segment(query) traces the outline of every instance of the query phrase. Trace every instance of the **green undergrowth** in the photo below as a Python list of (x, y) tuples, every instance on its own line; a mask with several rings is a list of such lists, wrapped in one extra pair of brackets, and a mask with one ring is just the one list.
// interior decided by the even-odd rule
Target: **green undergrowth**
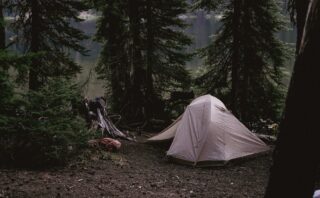
[(85, 121), (80, 115), (77, 107), (81, 100), (80, 89), (69, 81), (60, 79), (51, 79), (47, 85), (36, 91), (30, 91), (24, 94), (15, 94), (2, 105), (4, 109), (0, 113), (0, 143), (0, 163), (2, 166), (27, 167), (43, 167), (59, 165), (65, 165), (72, 157), (77, 155), (82, 149), (86, 147), (90, 135), (86, 127)]

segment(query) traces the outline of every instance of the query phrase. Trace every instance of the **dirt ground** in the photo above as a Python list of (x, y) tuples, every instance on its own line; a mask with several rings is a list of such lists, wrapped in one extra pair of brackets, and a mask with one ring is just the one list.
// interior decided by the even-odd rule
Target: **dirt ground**
[(269, 169), (271, 162), (271, 153), (246, 161), (231, 164), (225, 167), (197, 168), (171, 163), (165, 158), (165, 149), (146, 144), (123, 141), (122, 149), (117, 153), (102, 152), (98, 154), (91, 156), (89, 160), (78, 160), (67, 167), (54, 169), (37, 171), (33, 170), (12, 170), (4, 169), (0, 170), (0, 198), (5, 197), (106, 197), (203, 197), (224, 198), (233, 197), (237, 198), (246, 197), (258, 198), (263, 196), (267, 182)]

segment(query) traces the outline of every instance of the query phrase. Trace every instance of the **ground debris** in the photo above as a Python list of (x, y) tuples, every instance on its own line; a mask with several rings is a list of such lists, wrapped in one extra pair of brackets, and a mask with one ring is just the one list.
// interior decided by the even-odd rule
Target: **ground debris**
[(215, 197), (219, 198), (230, 197), (251, 197), (258, 198), (263, 196), (267, 182), (271, 159), (270, 154), (227, 167), (219, 168), (196, 168), (167, 162), (164, 158), (166, 150), (148, 145), (135, 142), (124, 141), (121, 149), (115, 153), (103, 151), (99, 151), (94, 160), (88, 158), (88, 161), (63, 168), (42, 171), (6, 170), (0, 170), (0, 198), (11, 197), (80, 197), (179, 197)]

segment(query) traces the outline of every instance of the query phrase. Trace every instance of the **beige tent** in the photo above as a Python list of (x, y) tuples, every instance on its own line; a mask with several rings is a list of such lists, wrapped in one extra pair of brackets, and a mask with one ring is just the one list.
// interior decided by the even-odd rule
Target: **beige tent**
[(269, 150), (269, 147), (254, 134), (247, 129), (240, 121), (231, 114), (220, 100), (210, 95), (205, 95), (196, 99), (189, 105), (187, 107), (183, 115), (178, 118), (175, 122), (159, 134), (147, 140), (150, 142), (162, 141), (174, 138), (173, 141), (167, 153), (168, 156), (176, 160), (189, 163), (195, 165), (208, 164), (218, 164), (227, 162), (233, 159), (249, 156)]

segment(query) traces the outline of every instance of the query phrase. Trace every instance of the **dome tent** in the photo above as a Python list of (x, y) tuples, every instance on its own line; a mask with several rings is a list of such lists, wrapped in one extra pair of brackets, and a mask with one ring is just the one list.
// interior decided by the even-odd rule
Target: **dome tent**
[(235, 159), (245, 157), (270, 150), (268, 146), (254, 134), (247, 129), (235, 116), (230, 113), (222, 102), (218, 99), (210, 95), (205, 95), (195, 99), (186, 109), (182, 116), (178, 118), (175, 122), (162, 132), (147, 141), (152, 142), (167, 140), (173, 138), (172, 144), (167, 152), (167, 155), (174, 160), (195, 165), (215, 165), (224, 164), (229, 161)]

